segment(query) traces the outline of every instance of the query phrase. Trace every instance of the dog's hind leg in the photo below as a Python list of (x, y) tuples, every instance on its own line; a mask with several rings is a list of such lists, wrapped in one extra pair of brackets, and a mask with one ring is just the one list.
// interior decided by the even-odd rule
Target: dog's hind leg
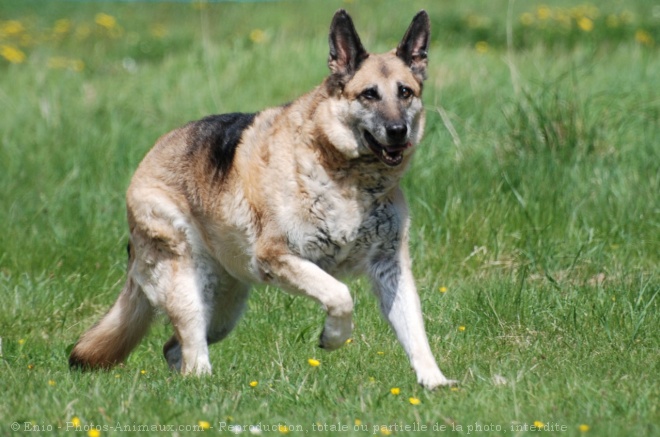
[(212, 306), (213, 292), (217, 283), (217, 277), (209, 272), (208, 266), (203, 260), (183, 259), (176, 262), (173, 270), (175, 274), (164, 305), (175, 331), (175, 335), (165, 345), (164, 352), (170, 368), (178, 370), (183, 374), (194, 374), (199, 375), (211, 373), (211, 365), (209, 360), (207, 334), (212, 318)]
[(223, 340), (235, 327), (245, 310), (250, 286), (235, 279), (227, 275), (223, 275), (221, 279), (221, 284), (214, 296), (213, 312), (207, 334), (208, 343), (212, 344)]
[[(245, 310), (248, 294), (249, 286), (232, 278), (228, 274), (224, 274), (219, 280), (220, 285), (217, 286), (213, 298), (213, 310), (210, 321), (207, 328), (207, 345), (220, 341), (226, 337), (236, 325)], [(173, 335), (164, 345), (163, 352), (170, 368), (180, 372), (182, 364), (182, 350), (177, 336)]]

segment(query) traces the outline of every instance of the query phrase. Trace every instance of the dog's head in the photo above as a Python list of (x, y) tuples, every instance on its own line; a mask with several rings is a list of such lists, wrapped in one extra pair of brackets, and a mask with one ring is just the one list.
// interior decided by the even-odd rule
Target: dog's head
[(342, 128), (334, 126), (331, 136), (332, 143), (345, 155), (352, 158), (373, 154), (386, 166), (395, 167), (401, 165), (417, 143), (421, 140), (424, 122), (424, 115), (421, 97), (427, 66), (427, 54), (430, 32), (430, 22), (427, 12), (421, 11), (416, 15), (396, 49), (384, 54), (370, 54), (363, 47), (349, 15), (342, 9), (335, 14), (330, 28), (329, 43), (330, 48), (328, 64), (332, 73), (325, 83), (333, 101), (332, 114), (342, 123)]

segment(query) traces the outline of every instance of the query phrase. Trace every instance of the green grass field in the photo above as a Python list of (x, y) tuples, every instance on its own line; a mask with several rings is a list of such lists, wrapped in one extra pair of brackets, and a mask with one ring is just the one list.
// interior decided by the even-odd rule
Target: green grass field
[[(203, 430), (223, 436), (242, 429), (244, 435), (461, 435), (522, 436), (532, 433), (573, 436), (660, 436), (660, 4), (643, 0), (593, 2), (598, 6), (566, 1), (493, 2), (416, 0), (294, 1), (251, 3), (158, 3), (0, 1), (0, 436), (41, 430), (43, 435), (128, 435), (160, 426), (182, 436)], [(198, 379), (170, 374), (159, 351), (172, 330), (163, 317), (124, 365), (106, 373), (69, 372), (66, 353), (81, 333), (100, 317), (117, 296), (124, 276), (127, 232), (123, 194), (140, 159), (161, 134), (208, 113), (255, 110), (289, 101), (320, 83), (327, 71), (327, 30), (334, 10), (347, 7), (368, 49), (381, 52), (395, 46), (416, 10), (426, 7), (434, 22), (429, 77), (425, 91), (428, 131), (404, 183), (413, 216), (411, 252), (432, 348), (446, 376), (460, 380), (460, 386), (429, 392), (420, 388), (393, 333), (382, 319), (365, 280), (351, 281), (356, 307), (353, 341), (337, 352), (325, 353), (316, 347), (324, 315), (314, 303), (263, 287), (254, 289), (246, 316), (228, 339), (210, 349), (214, 376)]]

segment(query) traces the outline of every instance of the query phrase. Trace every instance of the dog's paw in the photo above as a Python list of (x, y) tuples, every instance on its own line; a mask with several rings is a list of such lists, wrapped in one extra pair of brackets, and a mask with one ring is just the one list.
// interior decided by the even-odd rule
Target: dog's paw
[(447, 379), (442, 373), (438, 371), (427, 375), (418, 375), (418, 383), (423, 387), (429, 390), (433, 390), (439, 387), (446, 386), (450, 386), (457, 385), (459, 381), (455, 380)]
[(352, 333), (353, 326), (351, 317), (343, 318), (339, 318), (328, 316), (326, 320), (325, 325), (320, 337), (319, 347), (329, 351), (335, 350), (343, 346), (350, 337)]

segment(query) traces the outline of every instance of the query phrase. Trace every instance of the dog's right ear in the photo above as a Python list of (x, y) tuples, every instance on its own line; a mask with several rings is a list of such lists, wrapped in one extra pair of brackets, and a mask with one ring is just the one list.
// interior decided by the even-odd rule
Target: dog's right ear
[(367, 58), (368, 54), (364, 48), (356, 31), (351, 18), (344, 9), (340, 9), (335, 14), (331, 24), (329, 36), (329, 54), (328, 65), (331, 71), (334, 75), (345, 76), (350, 76), (354, 74), (363, 60)]

